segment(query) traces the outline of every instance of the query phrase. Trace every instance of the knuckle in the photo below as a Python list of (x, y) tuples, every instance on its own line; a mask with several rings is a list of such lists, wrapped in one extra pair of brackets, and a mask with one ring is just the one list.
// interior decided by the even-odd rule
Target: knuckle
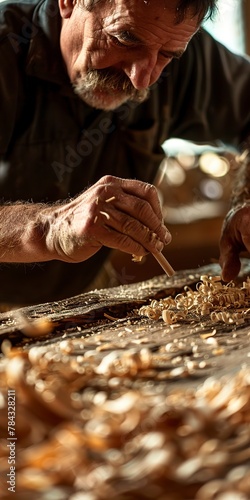
[(97, 183), (97, 184), (101, 183), (99, 184), (114, 184), (116, 181), (116, 177), (115, 177), (110, 174), (106, 174), (105, 176), (101, 177), (101, 178)]
[(118, 191), (119, 193), (119, 188), (118, 183), (114, 180), (115, 178), (111, 176), (106, 176), (102, 178), (102, 182), (96, 184), (95, 189), (95, 193), (96, 199), (100, 198), (100, 201), (105, 201), (106, 198), (109, 197), (116, 195), (117, 196)]
[(129, 253), (138, 256), (143, 256), (147, 254), (147, 251), (137, 242), (125, 235), (122, 235), (119, 240), (119, 247), (123, 249), (126, 253)]
[(121, 226), (123, 234), (127, 234), (129, 235), (138, 232), (140, 228), (139, 229), (140, 224), (134, 219), (133, 219), (126, 217), (125, 216), (121, 222)]
[(141, 218), (149, 217), (149, 215), (152, 210), (149, 203), (146, 201), (139, 198), (136, 198), (134, 201), (134, 210), (139, 216)]
[(101, 204), (105, 199), (106, 197), (111, 195), (111, 192), (113, 192), (113, 189), (111, 184), (101, 184), (97, 186), (95, 192), (95, 199), (92, 204), (97, 206)]
[(145, 183), (145, 191), (151, 195), (152, 196), (156, 197), (158, 200), (158, 192), (155, 186), (149, 183)]

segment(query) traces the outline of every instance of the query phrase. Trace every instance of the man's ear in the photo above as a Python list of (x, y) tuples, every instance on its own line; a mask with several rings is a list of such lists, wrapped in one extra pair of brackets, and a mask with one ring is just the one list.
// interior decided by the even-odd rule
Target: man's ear
[(74, 8), (76, 2), (74, 1), (76, 0), (59, 0), (59, 7), (60, 13), (62, 18), (66, 18), (65, 19), (70, 17)]

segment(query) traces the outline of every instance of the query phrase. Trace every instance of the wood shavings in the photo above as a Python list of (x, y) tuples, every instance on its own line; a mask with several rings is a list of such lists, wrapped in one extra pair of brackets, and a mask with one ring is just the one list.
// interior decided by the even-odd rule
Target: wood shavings
[(110, 215), (106, 212), (104, 211), (100, 211), (99, 213), (106, 217), (107, 221), (108, 220), (110, 219)]
[(53, 323), (47, 318), (38, 318), (34, 320), (31, 320), (20, 311), (16, 310), (14, 313), (14, 317), (20, 324), (19, 328), (25, 335), (25, 336), (34, 338), (36, 337), (40, 337), (44, 336), (53, 331), (54, 327)]
[(143, 258), (143, 256), (137, 256), (133, 254), (132, 257), (132, 261), (135, 262), (141, 262)]
[[(15, 403), (19, 422), (16, 431), (19, 459), (16, 465), (16, 477), (19, 497), (43, 500), (60, 490), (60, 498), (74, 500), (78, 496), (95, 500), (114, 498), (118, 500), (144, 498), (151, 499), (204, 500), (228, 498), (248, 500), (250, 493), (250, 373), (248, 368), (243, 369), (234, 377), (210, 378), (195, 390), (181, 388), (168, 391), (165, 382), (172, 375), (181, 379), (185, 376), (188, 366), (178, 366), (177, 359), (169, 372), (160, 372), (152, 365), (152, 355), (148, 349), (122, 351), (114, 351), (104, 356), (87, 357), (80, 361), (81, 373), (77, 371), (77, 362), (71, 355), (83, 339), (71, 339), (67, 345), (63, 342), (53, 348), (35, 347), (25, 352), (14, 350), (3, 359), (0, 374), (1, 411), (0, 432), (3, 437), (6, 431), (7, 393), (6, 387), (11, 386), (18, 396)], [(157, 391), (155, 386), (146, 385), (140, 392), (128, 384), (129, 377), (137, 377), (140, 370), (145, 376), (153, 375), (162, 389)], [(7, 456), (0, 444), (0, 476), (5, 478), (8, 471)], [(185, 342), (180, 342), (180, 347), (185, 348)], [(70, 356), (66, 353), (71, 345)]]
[(116, 321), (118, 319), (114, 317), (109, 314), (105, 313), (104, 312), (104, 317), (105, 317), (110, 320), (112, 321)]
[(213, 329), (211, 332), (205, 333), (200, 334), (201, 338), (206, 339), (208, 339), (214, 336), (215, 334), (216, 336), (216, 329)]
[(114, 196), (111, 197), (105, 200), (106, 203), (109, 203), (115, 200), (117, 198)]
[(149, 305), (143, 306), (139, 309), (139, 315), (143, 315), (156, 320), (162, 318), (165, 323), (169, 325), (181, 322), (190, 322), (204, 316), (210, 316), (211, 321), (216, 323), (221, 322), (228, 324), (242, 324), (250, 313), (250, 280), (248, 277), (241, 287), (237, 287), (233, 282), (223, 285), (219, 276), (212, 276), (202, 275), (195, 291), (185, 285), (183, 293), (179, 293), (174, 297), (167, 297), (158, 301), (154, 300)]

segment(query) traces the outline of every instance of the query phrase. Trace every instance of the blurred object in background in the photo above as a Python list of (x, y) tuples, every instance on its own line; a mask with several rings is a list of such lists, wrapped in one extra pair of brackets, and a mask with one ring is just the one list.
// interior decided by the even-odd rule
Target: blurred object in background
[(218, 8), (216, 15), (211, 19), (206, 20), (203, 24), (203, 27), (212, 34), (212, 36), (233, 52), (243, 55), (247, 52), (247, 43), (249, 35), (248, 32), (249, 28), (248, 23), (248, 19), (249, 0), (218, 0), (217, 4)]
[(162, 144), (167, 156), (160, 166), (155, 181), (160, 196), (165, 223), (171, 232), (173, 237), (171, 244), (165, 249), (165, 253), (175, 270), (202, 266), (219, 260), (219, 249), (218, 245), (222, 223), (230, 204), (233, 180), (239, 165), (239, 157), (235, 150), (220, 146), (200, 145), (177, 139), (172, 139)]
[(154, 183), (157, 186), (162, 204), (164, 217), (166, 224), (187, 224), (198, 220), (224, 216), (228, 209), (233, 177), (238, 166), (236, 152), (205, 145), (199, 146), (187, 141), (176, 139), (171, 139), (162, 145), (166, 153), (166, 157), (161, 164)]

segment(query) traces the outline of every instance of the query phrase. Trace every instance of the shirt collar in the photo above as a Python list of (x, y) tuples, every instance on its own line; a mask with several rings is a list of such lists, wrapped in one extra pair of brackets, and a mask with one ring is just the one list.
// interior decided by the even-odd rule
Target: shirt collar
[(58, 4), (58, 0), (40, 0), (34, 10), (31, 22), (32, 24), (32, 34), (26, 62), (26, 70), (29, 75), (61, 85), (65, 85), (71, 87), (71, 84), (62, 57), (60, 49), (60, 41), (61, 19)]

